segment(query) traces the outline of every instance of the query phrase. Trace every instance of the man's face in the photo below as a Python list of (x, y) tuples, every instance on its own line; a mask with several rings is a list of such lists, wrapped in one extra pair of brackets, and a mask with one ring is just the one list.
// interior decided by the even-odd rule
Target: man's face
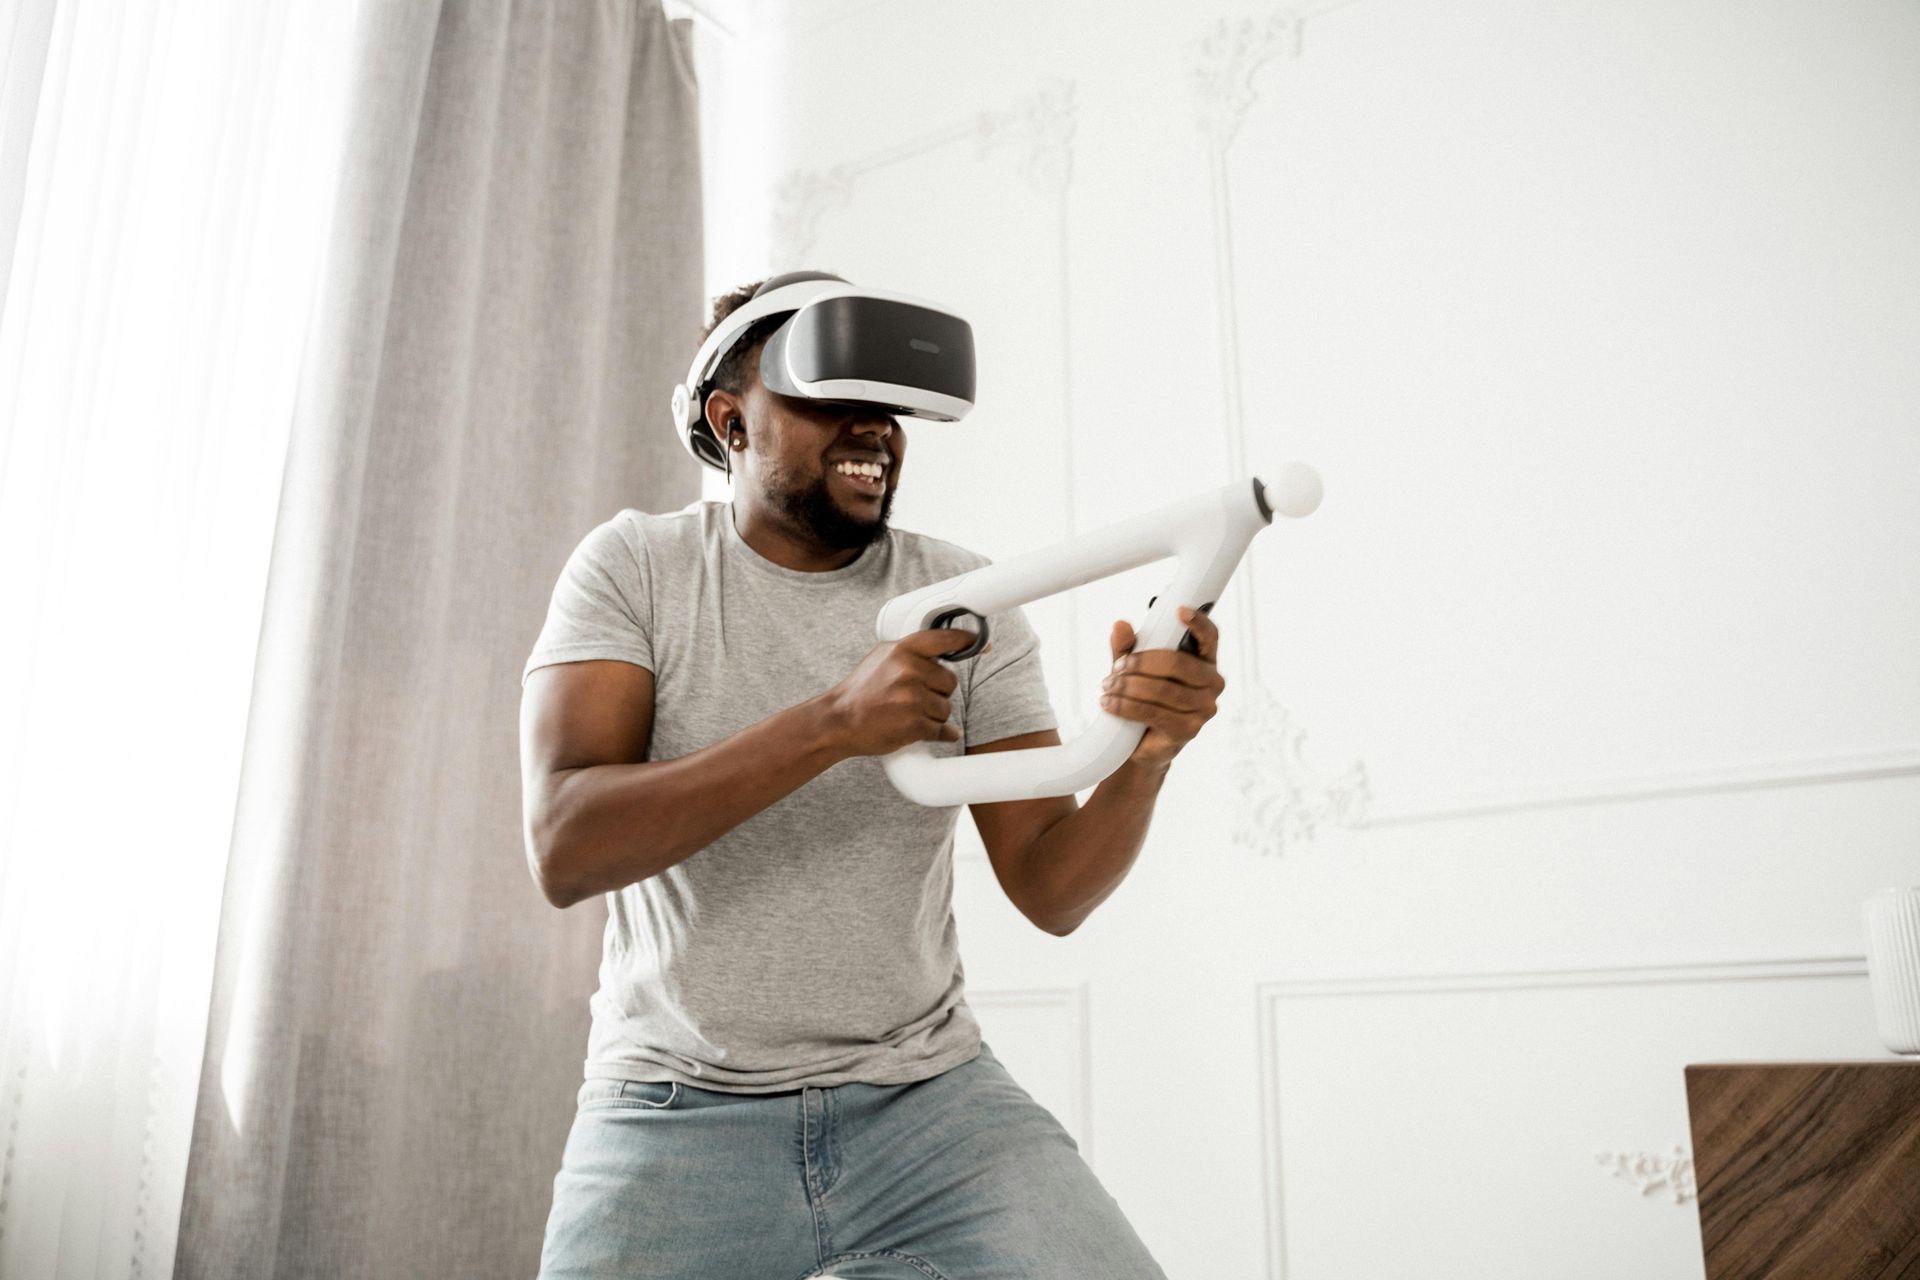
[[(749, 471), (757, 482), (758, 498), (783, 515), (785, 522), (835, 550), (862, 549), (884, 535), (905, 450), (905, 435), (894, 418), (870, 406), (828, 404), (778, 395), (754, 380), (746, 395), (750, 452), (758, 452), (757, 466)], [(883, 469), (876, 479), (845, 473), (840, 464), (854, 461), (877, 463)]]

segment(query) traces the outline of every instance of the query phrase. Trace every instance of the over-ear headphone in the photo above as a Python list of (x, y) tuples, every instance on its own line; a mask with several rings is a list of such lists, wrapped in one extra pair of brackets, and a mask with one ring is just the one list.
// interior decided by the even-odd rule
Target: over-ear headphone
[(684, 383), (674, 386), (671, 399), (671, 415), (675, 434), (685, 448), (705, 466), (725, 467), (730, 450), (717, 441), (704, 419), (705, 401), (711, 389), (709, 381), (727, 353), (754, 323), (772, 316), (792, 313), (813, 297), (836, 290), (865, 295), (842, 278), (828, 273), (797, 271), (771, 277), (757, 288), (750, 299), (716, 324), (699, 349)]

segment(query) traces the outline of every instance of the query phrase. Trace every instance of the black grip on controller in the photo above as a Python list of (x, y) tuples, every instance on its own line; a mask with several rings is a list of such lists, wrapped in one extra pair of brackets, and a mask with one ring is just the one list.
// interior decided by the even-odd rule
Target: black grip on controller
[(973, 642), (963, 649), (938, 656), (945, 660), (957, 661), (974, 656), (985, 648), (990, 636), (990, 628), (987, 618), (963, 607), (941, 613), (932, 620), (928, 628), (936, 630), (949, 628), (954, 620), (963, 616), (976, 619), (979, 624), (979, 630)]
[[(1176, 647), (1178, 651), (1198, 655), (1198, 644), (1191, 631), (1184, 631), (1181, 641)], [(1211, 610), (1216, 602), (1208, 602), (1198, 607), (1198, 612), (1210, 615)], [(1149, 599), (1148, 608), (1151, 609), (1157, 600), (1157, 594)]]

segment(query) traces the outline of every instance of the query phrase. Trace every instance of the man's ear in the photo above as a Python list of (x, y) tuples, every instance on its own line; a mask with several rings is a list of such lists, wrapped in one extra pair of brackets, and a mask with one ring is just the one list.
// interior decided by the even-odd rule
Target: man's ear
[(731, 424), (738, 423), (744, 426), (745, 416), (744, 405), (741, 398), (725, 390), (717, 389), (709, 394), (705, 408), (705, 420), (714, 438), (724, 447), (728, 446), (729, 428)]

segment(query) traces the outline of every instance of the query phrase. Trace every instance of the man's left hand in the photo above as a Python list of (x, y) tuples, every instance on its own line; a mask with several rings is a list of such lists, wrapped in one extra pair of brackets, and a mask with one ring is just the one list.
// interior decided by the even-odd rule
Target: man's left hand
[(1103, 684), (1102, 709), (1124, 719), (1145, 723), (1149, 727), (1126, 763), (1163, 769), (1217, 712), (1217, 700), (1226, 683), (1217, 670), (1218, 630), (1207, 614), (1182, 606), (1178, 616), (1197, 642), (1197, 655), (1174, 649), (1131, 653), (1137, 638), (1132, 626), (1124, 620), (1116, 622), (1109, 636), (1115, 665)]

